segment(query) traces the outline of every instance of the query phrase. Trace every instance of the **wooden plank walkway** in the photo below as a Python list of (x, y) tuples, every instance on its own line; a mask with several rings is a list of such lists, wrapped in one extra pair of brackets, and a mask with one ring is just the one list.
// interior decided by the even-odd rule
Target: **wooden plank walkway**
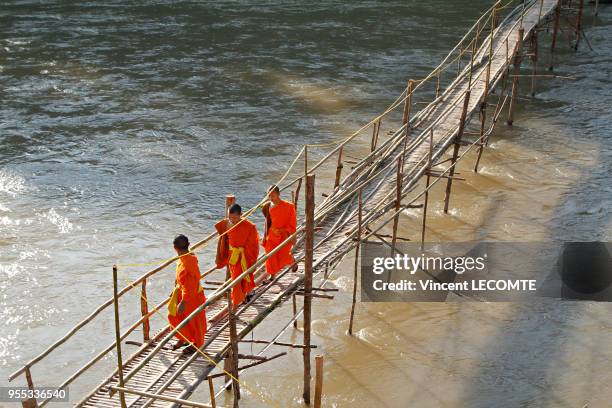
[[(453, 143), (459, 128), (465, 94), (469, 88), (471, 92), (467, 113), (468, 119), (477, 111), (485, 95), (485, 75), (486, 65), (481, 62), (488, 59), (488, 45), (486, 40), (476, 55), (471, 85), (467, 68), (443, 94), (443, 98), (425, 108), (410, 130), (409, 139), (412, 143), (404, 150), (404, 129), (400, 127), (385, 146), (381, 146), (379, 159), (364, 167), (332, 193), (321, 205), (335, 208), (317, 220), (317, 231), (315, 242), (315, 271), (320, 272), (325, 268), (334, 266), (358, 243), (351, 237), (358, 221), (354, 187), (362, 184), (364, 193), (364, 212), (383, 215), (393, 208), (396, 188), (395, 169), (392, 165), (396, 157), (404, 152), (403, 180), (404, 192), (413, 189), (428, 169), (428, 159), (430, 152), (429, 130), (433, 125), (433, 159), (438, 160)], [(159, 353), (125, 385), (129, 388), (140, 391), (158, 393), (177, 398), (187, 398), (215, 367), (198, 353), (189, 356), (167, 349)], [(303, 284), (302, 264), (297, 272), (284, 271), (276, 282), (256, 289), (256, 300), (238, 310), (237, 330), (239, 338), (243, 338), (272, 311), (292, 295)], [(491, 66), (491, 82), (496, 83), (509, 66), (518, 37), (520, 13), (515, 13), (501, 23), (494, 35), (493, 49), (505, 49), (495, 54)], [(208, 327), (207, 340), (217, 335), (204, 351), (216, 362), (221, 361), (229, 350), (229, 333), (226, 316)], [(118, 385), (117, 375), (105, 380), (76, 405), (86, 407), (120, 407), (119, 394), (109, 397), (109, 386)], [(523, 20), (524, 38), (527, 39), (533, 29), (555, 9), (559, 0), (544, 0), (531, 3), (526, 10)], [(125, 362), (124, 372), (128, 373), (150, 353), (167, 333), (167, 328), (158, 333), (150, 343), (143, 346)], [(127, 407), (168, 407), (171, 403), (126, 394)], [(218, 302), (207, 310), (208, 317), (214, 315), (225, 307), (225, 302)], [(303, 259), (303, 236), (296, 243), (296, 259)], [(506, 37), (510, 51), (510, 59), (506, 57), (505, 44)]]

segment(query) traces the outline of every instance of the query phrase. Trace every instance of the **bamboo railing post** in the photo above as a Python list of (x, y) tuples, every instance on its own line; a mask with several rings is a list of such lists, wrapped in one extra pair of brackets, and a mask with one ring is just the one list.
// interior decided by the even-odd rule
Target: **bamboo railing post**
[(338, 151), (338, 158), (335, 177), (334, 185), (334, 189), (338, 187), (340, 183), (342, 170), (343, 168), (342, 156), (343, 152), (343, 147), (342, 145)]
[[(113, 288), (114, 310), (115, 332), (116, 342), (117, 356), (118, 378), (119, 387), (124, 388), (123, 370), (122, 355), (121, 349), (120, 326), (119, 314), (118, 293), (117, 270), (117, 266), (113, 265), (112, 269), (113, 275)], [(121, 406), (122, 408), (126, 408), (125, 395), (123, 391), (120, 391), (119, 395)]]
[[(227, 355), (224, 360), (224, 371), (227, 373), (233, 373), (234, 364), (232, 360), (233, 360), (233, 352), (231, 348), (230, 351)], [(227, 218), (229, 214), (229, 209), (236, 201), (235, 196), (230, 194), (225, 196), (225, 204), (224, 217)], [(233, 381), (230, 376), (226, 374), (225, 376), (224, 383), (228, 385), (226, 385), (226, 390), (230, 390), (232, 387)], [(231, 336), (231, 312), (231, 295), (228, 304), (228, 320), (230, 328), (230, 338)], [(225, 280), (228, 281), (231, 279), (231, 273), (228, 265), (226, 268), (226, 275)]]
[(449, 172), (445, 194), (444, 213), (448, 213), (449, 202), (452, 184), (453, 177), (455, 172), (457, 160), (458, 155), (460, 146), (460, 142), (463, 134), (467, 116), (467, 112), (469, 104), (471, 91), (468, 89), (465, 93), (465, 97), (458, 132), (455, 138), (454, 145), (453, 155), (451, 161), (451, 167)]
[(321, 406), (322, 393), (323, 379), (323, 356), (318, 354), (315, 358), (316, 373), (315, 376), (315, 393), (314, 408), (320, 408)]
[(311, 337), (311, 322), (312, 288), (314, 245), (314, 228), (315, 186), (315, 174), (306, 176), (306, 181), (305, 194), (306, 198), (305, 211), (305, 222), (306, 226), (305, 235), (305, 266), (304, 289), (304, 306), (303, 310), (304, 320), (304, 347), (303, 351), (304, 371), (304, 383), (303, 400), (308, 406), (310, 403), (310, 390), (311, 368), (310, 359)]
[(436, 88), (436, 99), (440, 96), (441, 90), (441, 75), (442, 71), (440, 70), (439, 69), (437, 73)]
[(350, 317), (349, 321), (349, 325), (348, 334), (352, 336), (352, 331), (353, 327), (356, 299), (357, 289), (358, 271), (359, 261), (359, 255), (361, 242), (362, 230), (362, 213), (363, 209), (362, 196), (362, 189), (360, 188), (358, 192), (358, 217), (357, 240), (357, 244), (355, 250), (354, 272), (353, 276), (354, 280), (353, 284), (352, 301)]
[(531, 48), (532, 70), (531, 93), (531, 97), (535, 97), (536, 89), (537, 61), (538, 63), (538, 32), (536, 28), (531, 35)]
[[(396, 190), (395, 209), (397, 213), (394, 218), (393, 223), (391, 249), (391, 257), (393, 257), (395, 252), (395, 248), (397, 239), (397, 232), (399, 221), (399, 212), (401, 205), (402, 191), (403, 169), (403, 156), (400, 155), (397, 160), (396, 181)], [(388, 278), (390, 282), (391, 273), (389, 273)]]
[(412, 95), (414, 87), (414, 80), (410, 79), (407, 85), (406, 98), (404, 102), (404, 106), (402, 124), (406, 126), (405, 132), (406, 140), (409, 133), (409, 124), (411, 112), (412, 104)]
[(231, 297), (231, 291), (228, 291), (226, 296), (228, 305), (228, 314), (230, 345), (230, 350), (231, 358), (230, 362), (231, 366), (233, 398), (233, 407), (238, 408), (240, 396), (240, 387), (238, 379), (238, 346), (236, 324), (236, 319)]
[[(292, 296), (293, 315), (293, 317), (295, 317), (297, 313), (297, 304), (295, 292)], [(296, 329), (298, 328), (298, 324), (297, 319), (294, 319), (293, 323), (293, 327)]]
[[(21, 400), (22, 406), (22, 408), (34, 408), (38, 407), (37, 401), (36, 398), (29, 398), (27, 399), (23, 399)], [(24, 371), (27, 385), (29, 390), (34, 390), (34, 387), (31, 373), (30, 368), (29, 366), (26, 366)]]
[(560, 3), (555, 7), (555, 12), (553, 30), (552, 38), (551, 43), (551, 49), (550, 53), (551, 55), (551, 59), (549, 69), (549, 71), (553, 71), (554, 67), (554, 53), (556, 45), (560, 24), (561, 3)]
[(428, 169), (426, 177), (426, 186), (424, 198), (423, 215), (422, 227), (421, 238), (421, 250), (425, 249), (424, 248), (425, 236), (426, 222), (428, 203), (429, 190), (431, 173), (432, 168), (433, 164), (433, 141), (434, 131), (433, 126), (430, 130), (429, 147)]
[(148, 316), (147, 318), (148, 312), (148, 304), (146, 288), (147, 280), (143, 279), (141, 286), (141, 296), (140, 300), (141, 304), (141, 313), (144, 319), (142, 323), (143, 327), (143, 341), (146, 342), (150, 340), (150, 324)]
[(382, 119), (383, 118), (379, 118), (378, 120), (373, 123), (373, 130), (371, 144), (371, 152), (373, 152), (376, 148), (377, 143), (379, 134), (380, 127)]
[(212, 408), (216, 408), (216, 401), (214, 385), (212, 377), (209, 375), (207, 379), (208, 381), (209, 390), (210, 394), (210, 399), (211, 403), (210, 404)]
[(576, 52), (578, 49), (579, 44), (581, 35), (582, 27), (582, 19), (584, 4), (584, 0), (580, 0), (576, 19), (576, 40), (574, 48)]
[(512, 87), (507, 122), (509, 126), (512, 126), (514, 119), (514, 106), (518, 91), (518, 80), (520, 72), (520, 68), (522, 60), (522, 53), (524, 30), (521, 26), (518, 31), (518, 36), (514, 58), (514, 74), (512, 83)]
[(299, 178), (298, 180), (298, 184), (295, 191), (294, 200), (294, 205), (297, 212), (298, 206), (298, 204), (300, 195), (300, 191), (302, 183), (302, 178)]
[(594, 13), (595, 16), (598, 16), (599, 2), (599, 0), (595, 0)]

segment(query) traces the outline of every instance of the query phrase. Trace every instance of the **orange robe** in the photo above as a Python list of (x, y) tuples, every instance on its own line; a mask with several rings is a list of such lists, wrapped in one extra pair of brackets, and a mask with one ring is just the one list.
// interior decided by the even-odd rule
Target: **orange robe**
[[(268, 225), (266, 238), (263, 243), (266, 253), (270, 252), (296, 231), (296, 213), (295, 206), (291, 203), (281, 199), (279, 204), (274, 206), (270, 205), (268, 211)], [(293, 242), (289, 242), (280, 249), (266, 261), (266, 269), (268, 274), (273, 275), (285, 267), (294, 263), (295, 261), (291, 253)]]
[[(215, 225), (220, 234), (228, 230), (227, 235), (221, 238), (227, 237), (226, 251), (217, 253), (223, 254), (221, 259), (217, 261), (217, 267), (229, 266), (231, 278), (235, 279), (254, 264), (256, 263), (259, 253), (259, 237), (256, 226), (252, 222), (244, 218), (233, 227), (227, 220), (223, 220)], [(237, 305), (243, 302), (247, 294), (256, 287), (253, 273), (249, 273), (243, 280), (232, 288), (232, 304)]]
[[(177, 263), (176, 274), (176, 282), (180, 289), (178, 301), (184, 301), (185, 306), (184, 313), (180, 315), (178, 313), (174, 316), (168, 314), (168, 319), (172, 329), (178, 325), (198, 307), (205, 303), (206, 299), (200, 283), (200, 272), (197, 257), (192, 254), (188, 254), (181, 257)], [(176, 335), (179, 340), (192, 342), (196, 347), (200, 347), (204, 344), (204, 339), (207, 329), (207, 325), (205, 311), (203, 310), (189, 321)]]

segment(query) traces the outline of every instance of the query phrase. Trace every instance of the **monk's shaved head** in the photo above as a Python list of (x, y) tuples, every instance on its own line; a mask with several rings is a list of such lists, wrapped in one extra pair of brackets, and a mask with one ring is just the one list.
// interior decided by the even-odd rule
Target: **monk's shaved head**
[(187, 251), (189, 247), (189, 242), (188, 238), (184, 235), (180, 234), (174, 238), (173, 244), (176, 249), (180, 250)]
[(233, 204), (229, 209), (229, 214), (233, 214), (240, 215), (242, 212), (241, 206), (237, 204)]
[(271, 185), (268, 190), (268, 193), (273, 192), (277, 193), (275, 194), (280, 194), (280, 190), (278, 186), (276, 185)]

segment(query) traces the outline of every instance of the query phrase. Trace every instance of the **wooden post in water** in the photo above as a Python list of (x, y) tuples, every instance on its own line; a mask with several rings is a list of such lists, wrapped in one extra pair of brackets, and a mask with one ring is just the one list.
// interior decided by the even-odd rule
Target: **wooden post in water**
[(404, 106), (402, 124), (406, 126), (405, 131), (405, 135), (407, 139), (409, 132), (409, 124), (411, 112), (412, 102), (412, 95), (414, 87), (414, 82), (411, 78), (408, 82), (406, 93), (406, 97)]
[[(293, 315), (295, 317), (297, 313), (297, 308), (296, 297), (295, 292), (292, 296)], [(298, 327), (298, 323), (296, 318), (293, 322), (293, 326), (296, 330)]]
[[(402, 187), (403, 175), (403, 155), (398, 157), (397, 163), (396, 180), (396, 190), (395, 209), (397, 213), (400, 210), (401, 204)], [(399, 220), (399, 212), (394, 216), (392, 233), (391, 252), (391, 257), (393, 257), (395, 252), (395, 248), (397, 239), (397, 232)], [(388, 274), (390, 280), (391, 273)]]
[(531, 96), (535, 98), (536, 88), (536, 77), (537, 73), (538, 53), (538, 32), (537, 28), (532, 32), (531, 39), (531, 47), (532, 71), (531, 92)]
[[(36, 398), (29, 398), (27, 399), (23, 399), (21, 400), (22, 408), (35, 408), (38, 406)], [(29, 365), (25, 367), (25, 372), (26, 382), (29, 390), (34, 390), (34, 387), (31, 373)]]
[(430, 130), (429, 146), (429, 150), (428, 167), (426, 178), (426, 186), (424, 203), (423, 210), (422, 232), (421, 235), (421, 250), (425, 249), (424, 248), (426, 222), (428, 203), (429, 190), (431, 173), (432, 168), (433, 164), (433, 141), (434, 131), (433, 126)]
[(338, 158), (335, 177), (334, 185), (334, 189), (338, 187), (340, 183), (342, 170), (343, 168), (342, 156), (343, 152), (343, 147), (342, 145), (339, 149), (338, 154)]
[(507, 122), (509, 126), (513, 126), (514, 116), (514, 106), (518, 91), (518, 81), (520, 73), (520, 68), (522, 60), (522, 50), (523, 44), (524, 28), (520, 27), (518, 31), (518, 35), (516, 47), (514, 57), (514, 74), (512, 82), (512, 87)]
[(552, 38), (551, 43), (551, 49), (550, 53), (551, 55), (551, 59), (549, 69), (552, 72), (554, 68), (554, 53), (556, 45), (559, 29), (560, 24), (560, 20), (561, 4), (560, 3), (555, 7), (555, 12), (553, 30)]
[[(230, 352), (231, 358), (229, 359), (230, 369), (230, 373), (232, 374), (233, 404), (233, 408), (238, 408), (238, 402), (240, 398), (240, 391), (238, 379), (238, 346), (236, 324), (236, 319), (231, 297), (231, 291), (228, 291), (226, 296), (228, 307), (228, 317), (230, 340)], [(228, 361), (227, 357), (225, 361)]]
[(323, 356), (318, 354), (315, 358), (316, 373), (315, 376), (315, 395), (314, 408), (320, 408), (321, 406), (322, 395), (323, 377)]
[(208, 383), (210, 395), (211, 404), (210, 404), (212, 408), (216, 408), (216, 401), (214, 385), (212, 377), (209, 375), (207, 379), (208, 379)]
[(142, 321), (143, 327), (143, 341), (146, 342), (150, 340), (150, 324), (148, 316), (147, 318), (148, 312), (148, 302), (147, 297), (146, 286), (147, 280), (143, 279), (141, 287), (141, 313), (144, 318), (143, 323)]
[(458, 132), (455, 138), (454, 145), (453, 155), (451, 161), (451, 168), (449, 172), (448, 177), (445, 195), (444, 213), (448, 213), (449, 202), (452, 184), (453, 177), (455, 172), (457, 159), (459, 153), (460, 143), (464, 130), (470, 98), (471, 91), (468, 89), (465, 93), (464, 103), (459, 126)]
[(578, 49), (579, 44), (581, 36), (582, 28), (582, 19), (584, 4), (584, 0), (580, 0), (579, 2), (579, 6), (576, 19), (576, 40), (574, 48), (576, 52)]
[[(119, 315), (118, 294), (117, 270), (117, 266), (113, 265), (112, 269), (113, 275), (113, 291), (114, 313), (115, 327), (116, 347), (117, 355), (118, 377), (118, 382), (120, 387), (124, 388), (123, 369), (121, 346), (120, 325)], [(126, 408), (125, 393), (120, 390), (119, 395), (120, 402), (122, 408)]]
[[(234, 369), (233, 354), (233, 347), (231, 347), (229, 352), (225, 358), (224, 363), (224, 372), (233, 374)], [(230, 207), (237, 201), (234, 195), (225, 195), (225, 204), (224, 217), (227, 218), (229, 214), (228, 212)], [(231, 341), (231, 335), (232, 331), (231, 328), (233, 319), (232, 321), (231, 317), (232, 313), (231, 300), (231, 296), (229, 292), (228, 293), (230, 299), (228, 303), (228, 320), (230, 328), (230, 343)], [(230, 390), (232, 387), (233, 381), (230, 376), (226, 374), (224, 381), (227, 385), (225, 390)], [(226, 281), (229, 281), (231, 278), (231, 273), (228, 265), (226, 268)], [(235, 320), (234, 322), (234, 328), (235, 326)], [(230, 380), (232, 381), (230, 384)]]
[(314, 254), (313, 250), (314, 246), (314, 218), (315, 196), (315, 175), (306, 175), (306, 182), (305, 195), (306, 199), (305, 210), (305, 266), (304, 289), (304, 346), (303, 350), (304, 372), (304, 385), (303, 400), (308, 406), (310, 403), (310, 390), (311, 368), (310, 359), (311, 337), (311, 315), (312, 293), (313, 260)]
[(295, 191), (294, 197), (294, 201), (293, 201), (296, 211), (298, 210), (299, 195), (302, 183), (302, 179), (301, 177), (298, 181), (298, 184)]
[(379, 133), (382, 118), (380, 118), (375, 122), (373, 124), (373, 131), (371, 145), (371, 152), (372, 152), (376, 149)]
[(355, 251), (354, 272), (353, 277), (354, 279), (353, 286), (352, 303), (349, 324), (348, 334), (352, 335), (355, 307), (356, 302), (357, 286), (358, 277), (359, 255), (361, 242), (362, 226), (362, 189), (359, 189), (358, 194), (358, 220), (357, 239), (357, 243)]

